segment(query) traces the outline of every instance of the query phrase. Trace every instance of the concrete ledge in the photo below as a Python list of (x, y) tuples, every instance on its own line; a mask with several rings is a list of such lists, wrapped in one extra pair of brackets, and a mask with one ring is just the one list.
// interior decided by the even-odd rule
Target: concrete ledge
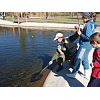
[[(45, 28), (46, 27), (51, 27), (62, 28), (60, 27), (65, 28), (74, 28), (74, 26), (79, 26), (76, 24), (62, 24), (50, 23), (32, 23), (26, 22), (28, 23), (22, 23), (18, 26), (26, 26), (27, 27), (28, 26), (39, 27), (37, 26)], [(82, 28), (82, 25), (81, 26)]]
[[(0, 20), (0, 25), (3, 26), (9, 26), (13, 27), (11, 26), (18, 27), (32, 27), (30, 28), (35, 27), (48, 28), (57, 28), (70, 29), (74, 29), (75, 26), (78, 26), (78, 24), (64, 24), (50, 23), (37, 23), (31, 22), (19, 23), (21, 24), (10, 22), (11, 21)], [(83, 27), (83, 25), (80, 26)]]
[[(80, 67), (79, 72), (76, 76), (76, 79), (72, 79), (67, 77), (66, 74), (67, 72), (67, 74), (71, 72), (72, 72), (72, 70), (71, 66), (70, 66), (68, 61), (67, 61), (63, 63), (63, 67), (64, 67), (61, 71), (57, 72), (56, 71), (57, 67), (58, 69), (58, 65), (53, 68), (53, 69), (49, 74), (44, 83), (43, 87), (87, 87), (87, 85), (89, 81), (81, 76), (80, 77), (80, 73), (83, 73), (84, 75), (84, 70), (82, 64)], [(93, 48), (89, 54), (89, 63), (93, 62), (92, 61), (92, 55), (94, 50)], [(91, 66), (90, 69), (91, 71)]]
[[(76, 30), (75, 29), (74, 27), (79, 25), (77, 24), (65, 24), (51, 23), (41, 23), (29, 22), (19, 23), (21, 24), (11, 22), (9, 21), (1, 20), (0, 18), (0, 26), (6, 27), (4, 26), (9, 27), (16, 27), (29, 28), (35, 28), (39, 29), (37, 28), (48, 29), (66, 29), (64, 30), (68, 29), (71, 30), (69, 29), (74, 30), (72, 29)], [(96, 30), (96, 32), (100, 32), (100, 27), (97, 27)], [(83, 25), (80, 25), (81, 28), (83, 28)]]

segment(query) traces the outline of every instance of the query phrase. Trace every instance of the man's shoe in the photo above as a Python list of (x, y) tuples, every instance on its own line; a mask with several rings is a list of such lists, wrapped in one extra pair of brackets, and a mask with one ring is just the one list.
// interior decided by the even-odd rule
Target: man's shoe
[(58, 72), (64, 67), (60, 67), (55, 71)]
[(73, 70), (72, 73), (68, 74), (66, 74), (67, 77), (75, 79), (75, 77), (77, 73), (77, 71)]

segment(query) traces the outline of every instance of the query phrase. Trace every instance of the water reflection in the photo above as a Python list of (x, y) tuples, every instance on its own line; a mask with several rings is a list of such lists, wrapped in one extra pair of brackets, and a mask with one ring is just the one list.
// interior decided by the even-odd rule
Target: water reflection
[(28, 29), (17, 27), (19, 28), (13, 27), (0, 27), (0, 58), (0, 86), (31, 86), (32, 82), (32, 75), (38, 72), (46, 66), (51, 58), (55, 52), (57, 44), (55, 41), (53, 41), (54, 38), (56, 33), (59, 32), (61, 32), (66, 36), (73, 34), (74, 32), (62, 30), (47, 30), (39, 29), (41, 30), (33, 29)]

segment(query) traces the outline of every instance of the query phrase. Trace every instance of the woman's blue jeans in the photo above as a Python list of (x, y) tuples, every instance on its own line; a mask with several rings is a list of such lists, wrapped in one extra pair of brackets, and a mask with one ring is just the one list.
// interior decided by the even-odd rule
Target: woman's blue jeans
[(80, 46), (77, 52), (74, 65), (73, 70), (78, 71), (80, 67), (81, 64), (81, 62), (84, 68), (84, 70), (88, 70), (90, 68), (89, 65), (89, 59), (88, 61), (89, 52), (90, 52), (92, 48), (84, 48), (81, 46)]

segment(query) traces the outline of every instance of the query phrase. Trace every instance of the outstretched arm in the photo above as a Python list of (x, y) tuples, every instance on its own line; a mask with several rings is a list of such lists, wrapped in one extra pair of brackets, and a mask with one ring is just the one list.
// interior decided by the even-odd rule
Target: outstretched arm
[(74, 35), (70, 36), (69, 35), (69, 40), (72, 42), (76, 40), (79, 36), (77, 33), (77, 30)]

